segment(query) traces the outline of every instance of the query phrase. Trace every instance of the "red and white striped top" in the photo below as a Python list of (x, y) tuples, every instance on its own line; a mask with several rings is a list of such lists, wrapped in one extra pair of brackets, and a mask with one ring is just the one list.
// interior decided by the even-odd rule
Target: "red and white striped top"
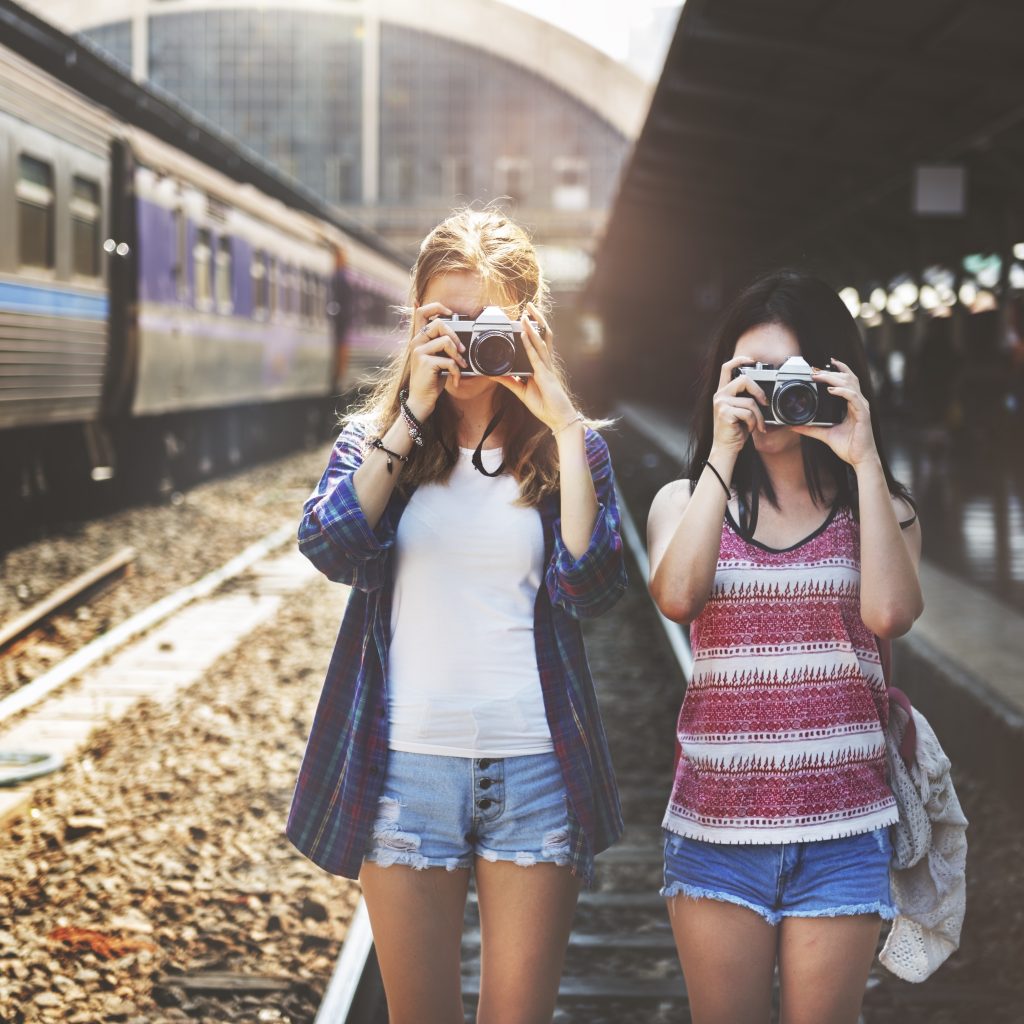
[(727, 514), (711, 597), (690, 629), (695, 668), (677, 721), (681, 753), (663, 826), (672, 832), (710, 842), (741, 844), (800, 842), (836, 838), (889, 826), (899, 818), (896, 803), (886, 782), (885, 732), (887, 699), (876, 639), (862, 621), (859, 608), (859, 528), (849, 509), (839, 508), (812, 535), (787, 550), (777, 550), (743, 539)]

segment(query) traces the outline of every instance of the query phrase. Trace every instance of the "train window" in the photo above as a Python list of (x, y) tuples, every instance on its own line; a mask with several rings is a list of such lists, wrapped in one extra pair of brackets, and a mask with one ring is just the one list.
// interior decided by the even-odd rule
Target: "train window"
[(267, 255), (267, 270), (269, 286), (268, 291), (268, 318), (273, 318), (279, 306), (279, 274), (277, 261)]
[(208, 229), (200, 228), (197, 233), (197, 239), (193, 249), (194, 278), (195, 282), (195, 301), (197, 308), (209, 308), (212, 304), (212, 238), (211, 233)]
[(294, 300), (294, 281), (292, 267), (288, 264), (283, 264), (281, 270), (281, 312), (285, 315), (293, 315), (296, 311), (296, 304)]
[(258, 319), (266, 319), (269, 305), (269, 287), (268, 258), (266, 252), (258, 250), (253, 253), (251, 268), (254, 314)]
[(186, 254), (187, 250), (187, 223), (184, 211), (180, 206), (173, 211), (173, 221), (176, 252), (176, 257), (172, 272), (177, 300), (181, 302), (185, 301), (187, 294)]
[(100, 187), (98, 182), (78, 176), (73, 176), (70, 209), (72, 221), (72, 270), (74, 274), (98, 278), (101, 274), (100, 254), (101, 250), (101, 220)]
[(52, 165), (23, 153), (19, 158), (19, 174), (16, 191), (18, 209), (19, 261), (22, 265), (51, 269), (55, 266), (54, 245), (54, 186)]
[(223, 313), (231, 313), (233, 306), (232, 271), (232, 240), (228, 237), (221, 236), (218, 241), (215, 271), (215, 294), (218, 310)]
[(312, 275), (306, 270), (300, 271), (300, 286), (301, 290), (300, 297), (300, 314), (303, 321), (307, 322), (313, 319), (313, 314)]

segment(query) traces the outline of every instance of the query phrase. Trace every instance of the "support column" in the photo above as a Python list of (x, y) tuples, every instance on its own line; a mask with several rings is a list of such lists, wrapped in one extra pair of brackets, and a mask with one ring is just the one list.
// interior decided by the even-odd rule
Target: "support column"
[(132, 76), (136, 81), (145, 82), (148, 78), (148, 61), (149, 55), (148, 34), (148, 0), (135, 0), (132, 10), (131, 33)]
[(362, 100), (362, 204), (365, 209), (377, 206), (379, 198), (380, 131), (380, 72), (381, 22), (374, 5), (368, 4), (364, 7), (363, 21)]

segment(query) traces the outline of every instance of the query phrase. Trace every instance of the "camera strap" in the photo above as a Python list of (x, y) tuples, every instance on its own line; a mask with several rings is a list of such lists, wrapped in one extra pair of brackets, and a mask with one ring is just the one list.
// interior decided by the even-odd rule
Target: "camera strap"
[(472, 456), (472, 462), (475, 469), (485, 476), (494, 477), (501, 474), (505, 468), (504, 457), (500, 464), (493, 472), (489, 472), (483, 465), (482, 454), (482, 448), (484, 443), (503, 418), (505, 410), (502, 408), (496, 413), (487, 426), (481, 439)]

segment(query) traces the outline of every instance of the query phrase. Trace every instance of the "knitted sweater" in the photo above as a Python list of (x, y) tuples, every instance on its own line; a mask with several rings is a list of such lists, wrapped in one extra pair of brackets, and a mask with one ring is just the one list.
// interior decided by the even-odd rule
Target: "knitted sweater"
[(836, 508), (818, 530), (791, 548), (776, 550), (742, 538), (734, 521), (727, 514), (711, 597), (690, 628), (695, 668), (678, 718), (680, 757), (663, 826), (678, 834), (710, 842), (738, 844), (781, 843), (829, 839), (879, 829), (898, 820), (897, 806), (886, 781), (885, 726), (888, 712), (885, 686), (876, 639), (860, 618), (859, 528), (848, 508)]

